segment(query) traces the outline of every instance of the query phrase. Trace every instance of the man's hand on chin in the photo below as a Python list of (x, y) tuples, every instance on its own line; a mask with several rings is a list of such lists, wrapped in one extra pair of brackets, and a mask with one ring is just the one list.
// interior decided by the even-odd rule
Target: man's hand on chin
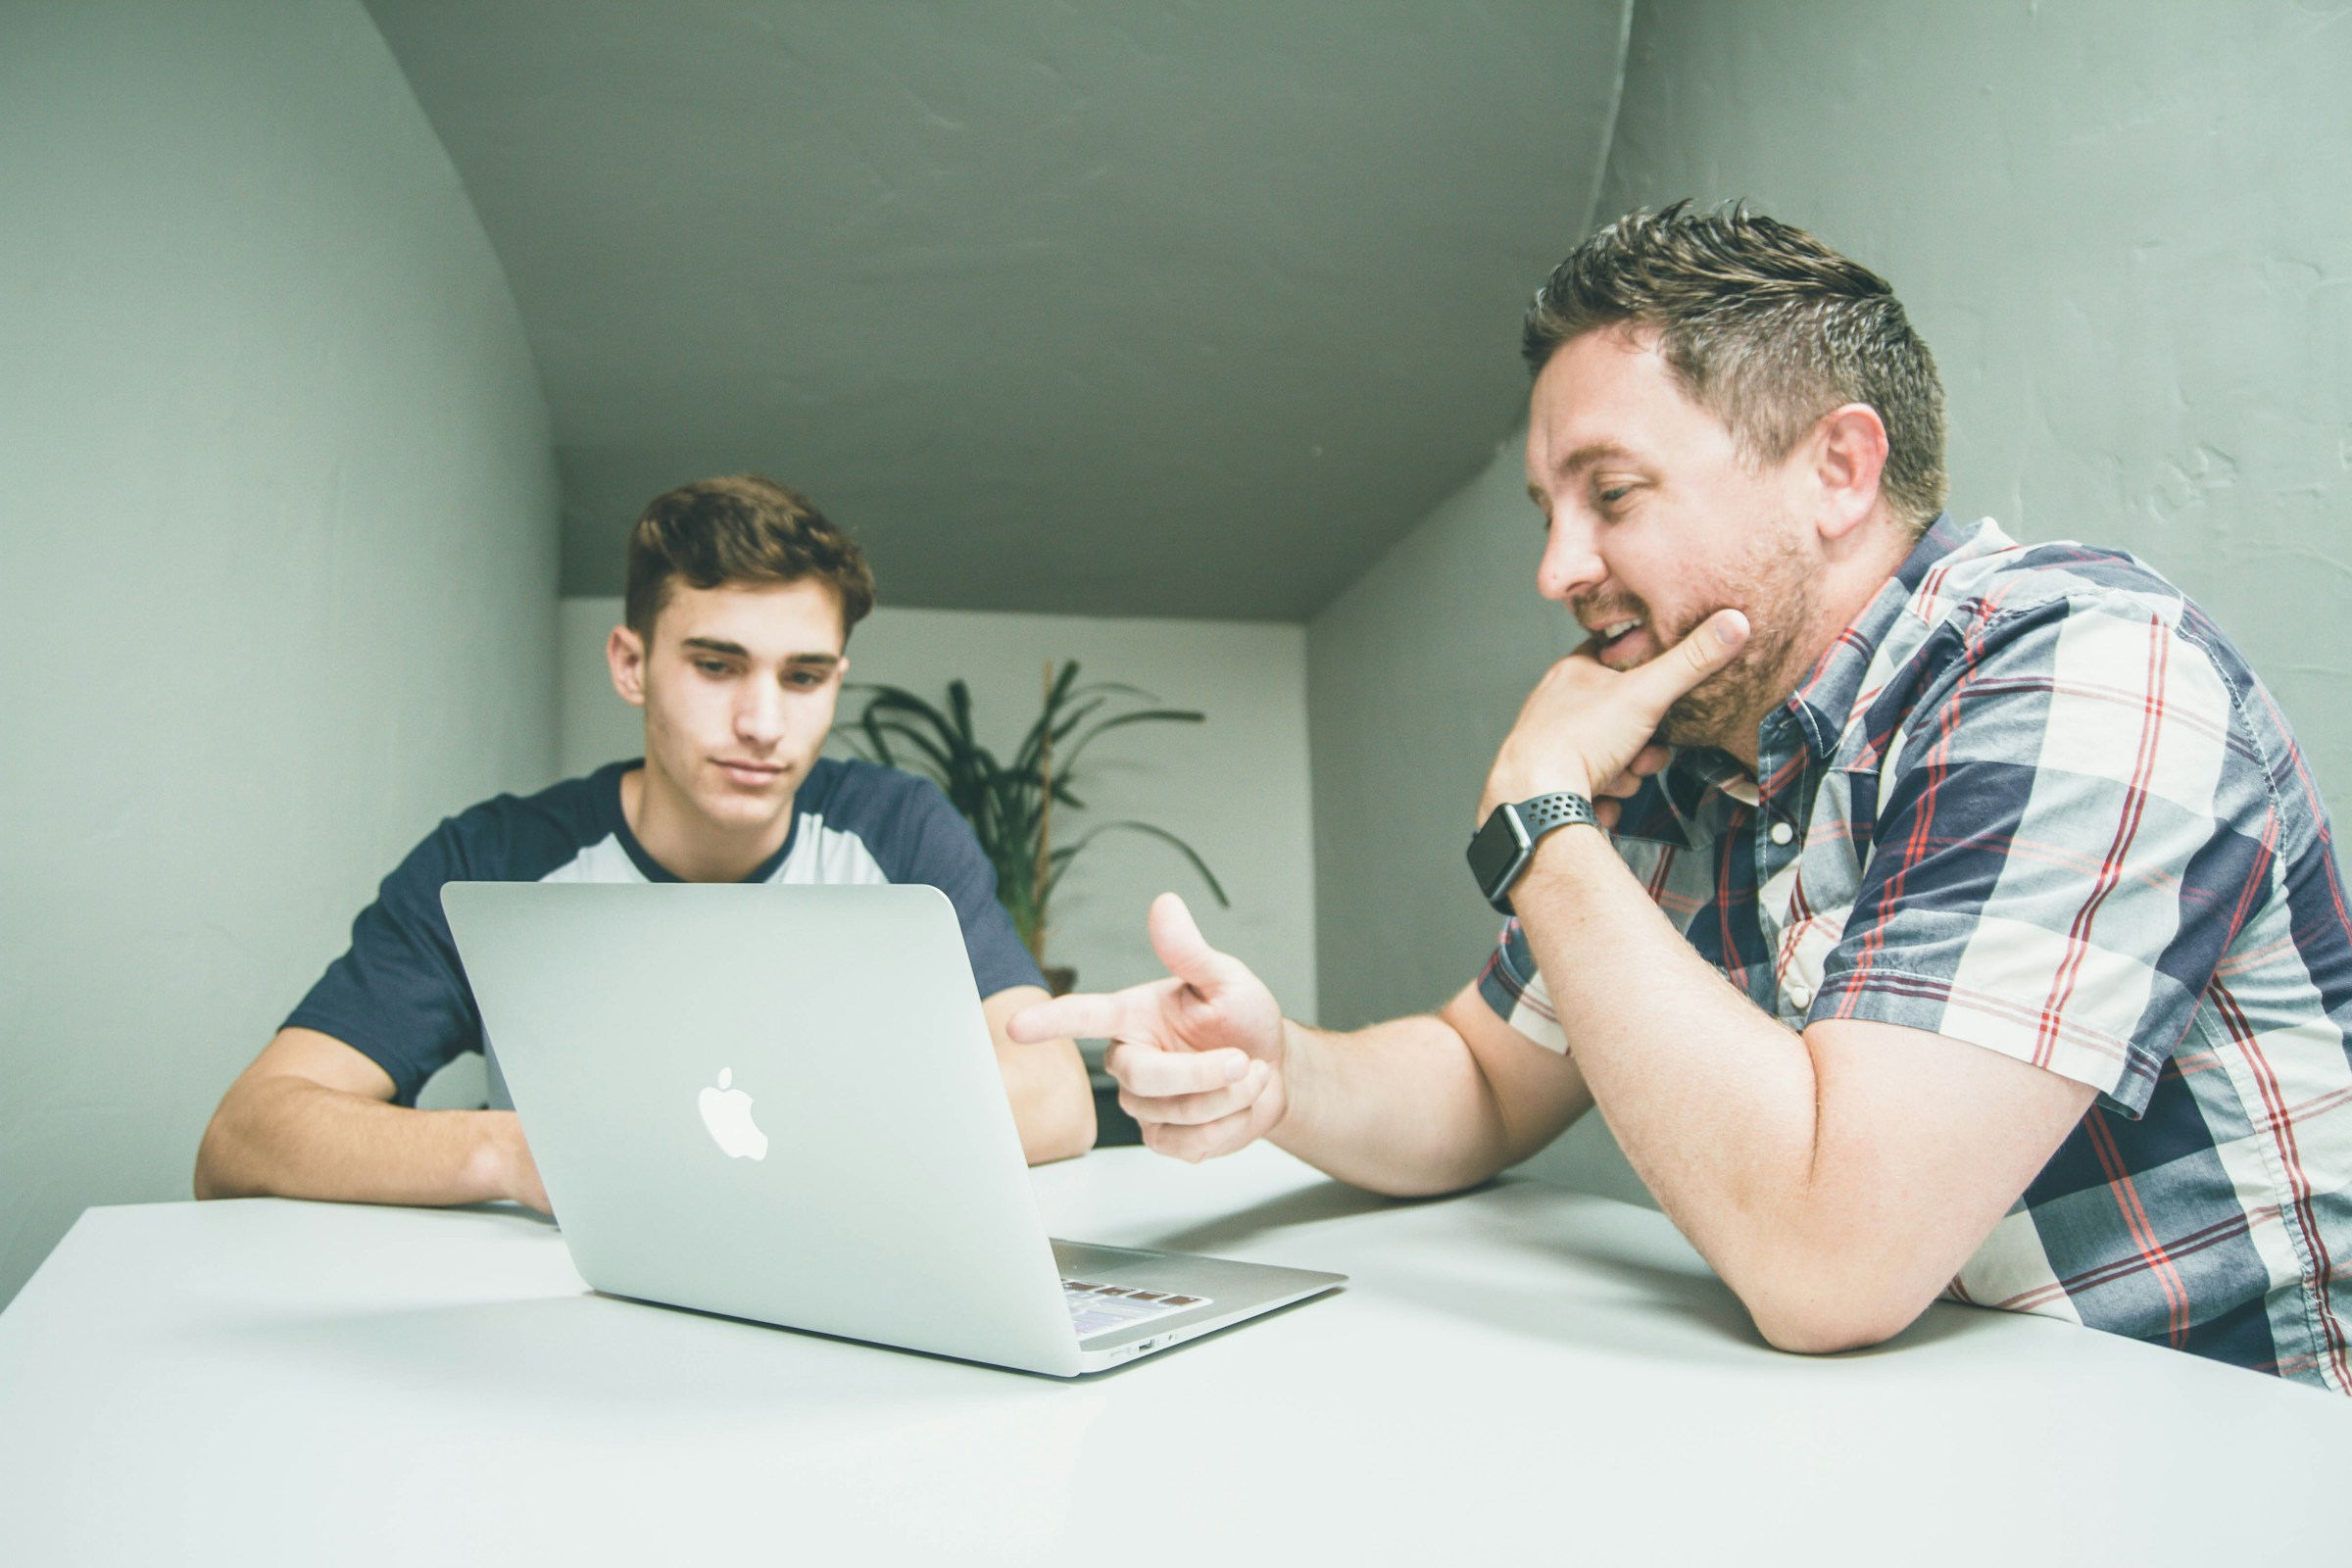
[[(1586, 796), (1624, 797), (1665, 762), (1667, 752), (1654, 738), (1668, 709), (1685, 694), (1731, 663), (1749, 637), (1748, 621), (1739, 610), (1722, 610), (1711, 614), (1677, 645), (1644, 663), (1623, 671), (1609, 669), (1594, 657), (1591, 642), (1552, 665), (1528, 698), (1490, 771), (1476, 818), (1481, 823), (1497, 805), (1563, 790)], [(1606, 798), (1597, 807), (1604, 825), (1614, 826), (1618, 802)]]

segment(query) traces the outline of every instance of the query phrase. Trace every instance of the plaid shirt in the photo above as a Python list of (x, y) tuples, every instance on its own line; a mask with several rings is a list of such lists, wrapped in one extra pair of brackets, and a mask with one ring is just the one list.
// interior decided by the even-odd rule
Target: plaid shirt
[[(2352, 1264), (2352, 929), (2326, 808), (2280, 711), (2234, 648), (2193, 603), (2131, 556), (2065, 543), (2021, 547), (1987, 520), (1969, 529), (1943, 517), (1824, 657), (1803, 687), (1762, 723), (1756, 778), (1719, 752), (1685, 752), (1628, 803), (1615, 836), (1621, 858), (1695, 949), (1784, 1025), (1855, 1017), (1934, 1032), (2045, 1067), (2099, 1091), (2092, 1107), (1947, 1289), (1951, 1299), (2056, 1316), (2352, 1394), (2352, 1322), (2332, 1292)], [(1567, 1049), (1524, 937), (1512, 921), (1479, 982), (1487, 1004), (1531, 1042)]]

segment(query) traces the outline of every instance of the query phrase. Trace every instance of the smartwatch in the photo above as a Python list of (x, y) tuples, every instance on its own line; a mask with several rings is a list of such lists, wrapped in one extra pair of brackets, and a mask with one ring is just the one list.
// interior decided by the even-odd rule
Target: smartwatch
[(1522, 802), (1499, 804), (1470, 840), (1465, 857), (1480, 890), (1495, 910), (1507, 916), (1513, 913), (1507, 891), (1526, 866), (1539, 840), (1558, 828), (1580, 823), (1598, 825), (1592, 801), (1583, 795), (1558, 791)]

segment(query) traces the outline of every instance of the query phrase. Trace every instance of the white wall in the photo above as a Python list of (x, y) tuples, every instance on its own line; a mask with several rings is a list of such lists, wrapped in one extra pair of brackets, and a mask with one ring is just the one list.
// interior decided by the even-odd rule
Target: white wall
[[(1195, 872), (1169, 848), (1138, 835), (1105, 834), (1075, 862), (1055, 895), (1048, 957), (1077, 967), (1082, 988), (1102, 990), (1159, 976), (1142, 923), (1150, 899), (1168, 888), (1183, 893), (1211, 941), (1249, 961), (1298, 1018), (1315, 1018), (1318, 1004), (1305, 693), (1305, 628), (1297, 625), (1036, 615), (884, 607), (857, 629), (850, 645), (851, 680), (898, 684), (938, 702), (953, 677), (969, 682), (981, 738), (1006, 758), (1039, 710), (1045, 661), (1077, 659), (1084, 680), (1116, 680), (1144, 688), (1170, 706), (1206, 712), (1201, 725), (1144, 725), (1113, 733), (1087, 754), (1079, 791), (1090, 810), (1056, 814), (1056, 842), (1089, 822), (1133, 817), (1176, 833), (1200, 853), (1231, 897), (1232, 908), (1218, 909)], [(643, 751), (640, 717), (612, 691), (602, 648), (621, 610), (618, 599), (565, 599), (561, 605), (561, 760), (568, 774)], [(855, 692), (841, 706), (844, 716), (858, 710)]]
[(86, 1204), (186, 1198), (196, 1142), (219, 1096), (333, 956), (376, 881), (438, 816), (502, 787), (534, 787), (552, 770), (556, 498), (545, 413), (504, 278), (454, 172), (357, 0), (296, 5), (77, 2), (9, 7), (0, 53), (0, 514), (13, 659), (0, 736), (0, 1302), (5, 1302)]
[[(2352, 503), (2352, 21), (2343, 7), (2262, 0), (2227, 8), (2098, 0), (2060, 5), (1886, 4), (1879, 0), (1731, 6), (1700, 0), (1642, 0), (1636, 17), (1622, 108), (1594, 222), (1642, 204), (1738, 196), (1819, 234), (1888, 277), (1937, 356), (1949, 397), (1954, 511), (1996, 514), (2022, 538), (2075, 536), (2135, 549), (2212, 609), (2282, 699), (2338, 811), (2352, 797), (2352, 645), (2339, 630), (2352, 580), (2342, 524)], [(1485, 765), (1527, 689), (1571, 634), (1533, 589), (1538, 536), (1514, 436), (1477, 477), (1313, 619), (1308, 632), (1325, 1014), (1347, 1023), (1432, 1004), (1463, 983), (1490, 936), (1458, 856)], [(1595, 1117), (1543, 1162), (1556, 1175), (1622, 1195), (1637, 1190)]]
[[(1501, 926), (1472, 883), (1462, 858), (1489, 764), (1534, 680), (1583, 639), (1573, 621), (1534, 591), (1542, 523), (1525, 493), (1522, 429), (1500, 441), (1493, 461), (1310, 623), (1308, 647), (1317, 867), (1318, 948), (1326, 1022), (1344, 1028), (1436, 1007), (1474, 980)], [(1553, 1180), (1632, 1200), (1650, 1200), (1596, 1116), (1588, 1116), (1526, 1167)]]

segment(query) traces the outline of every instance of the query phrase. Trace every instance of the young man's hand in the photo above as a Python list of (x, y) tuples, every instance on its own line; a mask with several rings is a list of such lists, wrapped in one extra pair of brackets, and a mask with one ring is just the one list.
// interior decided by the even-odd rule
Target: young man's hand
[(1107, 995), (1073, 995), (1033, 1006), (1014, 1016), (1008, 1030), (1017, 1042), (1068, 1036), (1111, 1040), (1104, 1065), (1121, 1086), (1121, 1104), (1140, 1124), (1146, 1145), (1163, 1153), (1195, 1161), (1233, 1152), (1270, 1131), (1287, 1107), (1282, 1074), (1286, 1032), (1278, 1004), (1263, 983), (1242, 962), (1207, 946), (1180, 897), (1164, 893), (1152, 905), (1148, 928), (1155, 951), (1171, 977)]

